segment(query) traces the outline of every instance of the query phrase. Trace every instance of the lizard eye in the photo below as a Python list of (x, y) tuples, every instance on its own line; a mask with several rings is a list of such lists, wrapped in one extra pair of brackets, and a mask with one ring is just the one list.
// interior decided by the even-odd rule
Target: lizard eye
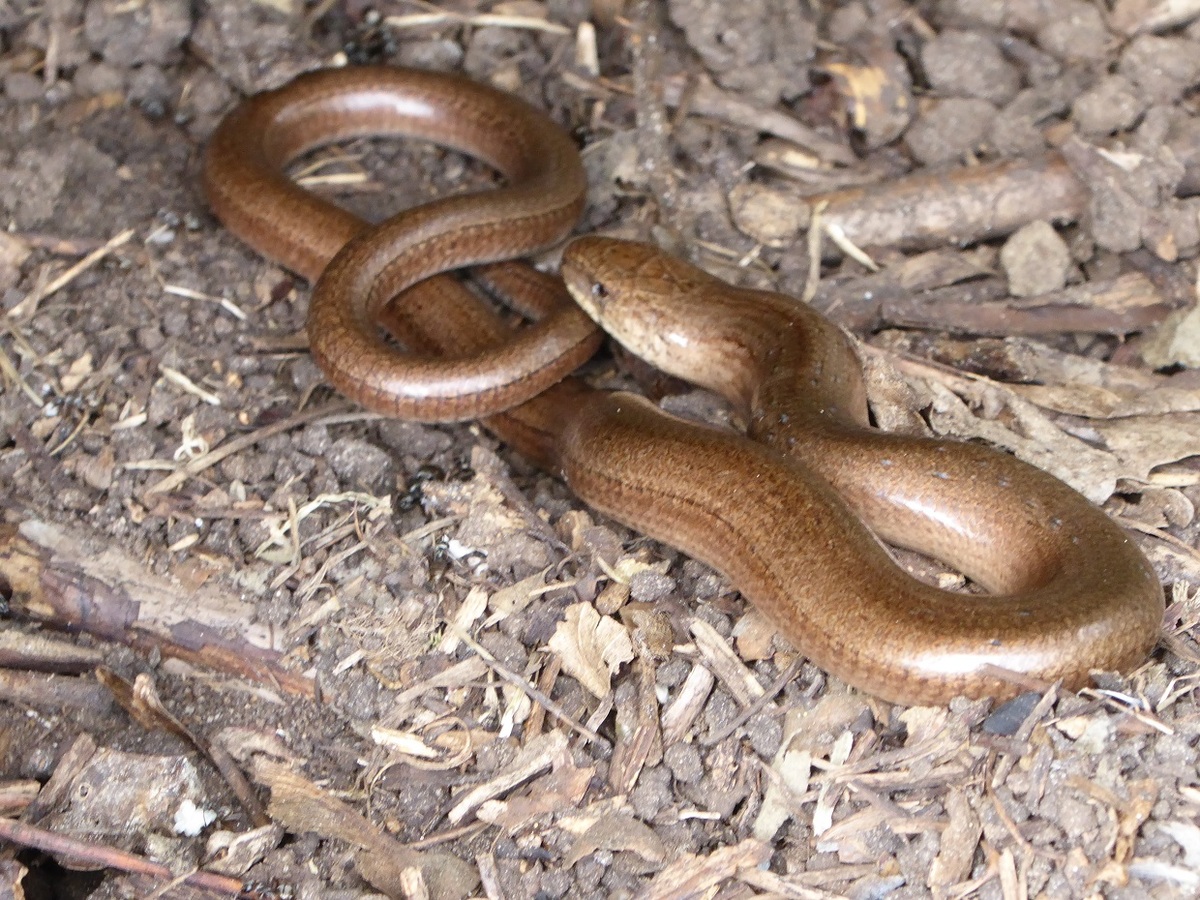
[(591, 292), (593, 297), (599, 300), (603, 300), (607, 298), (609, 294), (608, 289), (600, 282), (594, 282), (591, 288)]

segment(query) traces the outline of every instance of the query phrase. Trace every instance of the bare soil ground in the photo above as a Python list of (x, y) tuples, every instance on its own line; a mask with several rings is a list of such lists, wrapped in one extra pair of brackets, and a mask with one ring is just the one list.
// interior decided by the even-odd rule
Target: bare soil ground
[[(0, 880), (14, 896), (147, 897), (166, 882), (135, 867), (132, 853), (194, 880), (155, 896), (273, 896), (1173, 898), (1200, 894), (1197, 503), (1200, 499), (1200, 316), (1194, 311), (1200, 232), (1200, 4), (1143, 0), (799, 4), (785, 0), (447, 2), (99, 0), (0, 3), (0, 591)], [(560, 483), (508, 451), (477, 425), (437, 427), (379, 419), (336, 397), (303, 349), (308, 285), (244, 247), (210, 216), (198, 184), (201, 149), (221, 116), (240, 99), (309, 68), (372, 61), (460, 71), (521, 95), (574, 131), (583, 145), (592, 191), (582, 227), (662, 241), (728, 279), (806, 297), (861, 338), (876, 421), (889, 428), (990, 441), (1053, 472), (1117, 516), (1156, 566), (1169, 600), (1161, 644), (1144, 667), (1076, 694), (1038, 683), (1012, 703), (904, 709), (850, 690), (796, 656), (716, 573), (584, 509)], [(433, 147), (370, 140), (317, 153), (295, 174), (369, 219), (491, 180), (479, 166)], [(586, 369), (597, 385), (639, 383), (672, 411), (721, 418), (712, 399), (609, 353)], [(900, 555), (922, 577), (947, 578), (936, 562)]]

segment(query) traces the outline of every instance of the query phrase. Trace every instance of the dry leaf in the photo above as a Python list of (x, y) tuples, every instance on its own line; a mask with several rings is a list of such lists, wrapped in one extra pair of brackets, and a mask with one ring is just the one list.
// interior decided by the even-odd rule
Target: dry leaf
[(1158, 369), (1174, 365), (1182, 365), (1189, 368), (1200, 368), (1200, 307), (1177, 311), (1161, 324), (1148, 342), (1143, 352), (1147, 364), (1152, 367)]
[(631, 816), (616, 815), (599, 819), (578, 839), (563, 863), (565, 868), (571, 868), (581, 859), (597, 850), (620, 851), (631, 851), (652, 863), (663, 863), (667, 857), (667, 847), (651, 828)]
[(834, 758), (846, 748), (836, 746), (837, 736), (850, 733), (848, 727), (866, 711), (868, 705), (861, 694), (832, 686), (811, 709), (801, 707), (788, 710), (784, 720), (784, 737), (770, 767), (780, 778), (768, 781), (759, 815), (754, 824), (754, 836), (769, 841), (788, 817), (797, 813), (800, 807), (795, 798), (802, 796), (809, 790), (812, 759), (817, 758)]
[(545, 577), (552, 567), (547, 567), (537, 573), (496, 591), (489, 599), (488, 606), (493, 612), (485, 624), (489, 626), (523, 610), (536, 598), (556, 589), (571, 587), (575, 582), (563, 582), (545, 583)]
[(750, 870), (765, 866), (772, 854), (771, 844), (747, 838), (739, 843), (718, 848), (706, 856), (684, 853), (659, 872), (641, 895), (644, 900), (665, 900), (669, 898), (714, 896), (721, 881), (735, 876), (742, 870)]
[(600, 820), (607, 818), (632, 815), (632, 808), (624, 796), (618, 795), (595, 800), (582, 810), (567, 811), (558, 818), (556, 825), (566, 833), (577, 836), (583, 835)]
[(499, 826), (511, 833), (524, 827), (537, 816), (574, 809), (583, 798), (595, 772), (595, 766), (577, 767), (569, 751), (565, 749), (554, 762), (552, 772), (533, 781), (526, 796), (512, 798), (505, 802), (490, 801), (480, 806), (476, 816), (481, 820)]
[(255, 779), (271, 788), (269, 813), (274, 820), (296, 835), (311, 831), (326, 837), (336, 838), (361, 849), (355, 858), (360, 874), (375, 887), (392, 896), (400, 896), (398, 886), (403, 869), (418, 866), (429, 883), (429, 896), (438, 900), (456, 900), (470, 895), (479, 882), (475, 869), (448, 853), (438, 851), (418, 852), (397, 842), (350, 806), (288, 767), (258, 759), (252, 769)]
[(565, 610), (565, 617), (547, 644), (561, 658), (564, 671), (576, 679), (597, 698), (603, 698), (609, 693), (611, 676), (623, 664), (634, 659), (633, 644), (628, 632), (619, 622), (609, 617), (601, 617), (591, 605), (582, 602)]
[(449, 812), (448, 817), (451, 824), (457, 824), (486, 801), (496, 798), (540, 773), (558, 760), (567, 747), (567, 737), (563, 731), (552, 731), (533, 737), (513, 760), (490, 780), (473, 788), (464, 795)]
[(940, 383), (930, 382), (929, 387), (934, 399), (930, 415), (930, 423), (938, 434), (962, 439), (981, 438), (1016, 455), (1020, 459), (1046, 471), (1078, 490), (1095, 503), (1101, 503), (1114, 493), (1118, 479), (1132, 475), (1113, 454), (1098, 449), (1068, 434), (1034, 406), (1001, 385), (969, 385), (978, 393), (988, 393), (986, 398), (980, 398), (980, 405), (1007, 411), (1018, 431), (994, 419), (984, 419), (974, 415), (958, 395)]
[[(834, 812), (843, 793), (843, 786), (833, 781), (826, 781), (821, 787), (812, 816), (812, 827), (814, 835), (821, 835), (830, 830), (833, 824)], [(833, 766), (841, 766), (845, 764), (853, 747), (853, 734), (848, 729), (840, 733), (830, 748), (829, 761)]]
[(451, 624), (458, 627), (447, 628), (444, 636), (439, 646), (440, 651), (448, 656), (455, 655), (461, 643), (459, 633), (470, 633), (470, 626), (482, 615), (488, 604), (488, 594), (480, 585), (475, 585), (470, 590), (451, 620)]
[(774, 637), (779, 631), (757, 608), (752, 608), (734, 625), (733, 634), (739, 655), (745, 662), (753, 662), (770, 658), (773, 654)]
[(935, 893), (967, 879), (970, 874), (975, 853), (982, 835), (982, 824), (963, 791), (948, 791), (945, 801), (949, 822), (941, 835), (938, 853), (930, 869), (926, 883)]
[[(921, 364), (899, 361), (899, 369), (915, 396), (908, 406), (929, 409), (929, 424), (937, 435), (963, 439), (981, 438), (1064, 481), (1096, 503), (1102, 503), (1112, 495), (1120, 479), (1145, 480), (1145, 476), (1117, 455), (1094, 446), (1094, 436), (1082, 440), (1067, 432), (1033, 404), (1005, 385), (983, 379), (973, 379), (948, 373)], [(892, 361), (873, 354), (875, 368), (885, 370), (892, 366)], [(987, 419), (976, 415), (966, 401), (988, 412)], [(1104, 423), (1092, 423), (1093, 429)]]
[(1169, 387), (1115, 389), (1099, 385), (1079, 384), (1044, 385), (1023, 384), (1009, 386), (1014, 393), (1044, 409), (1085, 418), (1104, 419), (1178, 412), (1192, 412), (1200, 410), (1200, 390)]
[(31, 249), (28, 243), (16, 235), (0, 230), (0, 292), (15, 287), (20, 277), (20, 268), (31, 253)]
[(72, 458), (77, 473), (89, 486), (96, 490), (104, 491), (110, 488), (114, 479), (115, 471), (115, 453), (111, 446), (106, 444), (96, 455), (79, 454)]
[(767, 782), (767, 786), (759, 812), (753, 826), (753, 836), (761, 840), (770, 841), (786, 820), (800, 809), (794, 798), (802, 796), (808, 791), (812, 762), (812, 753), (807, 749), (795, 747), (785, 742), (770, 765), (779, 779), (777, 783), (774, 779)]
[(504, 701), (498, 732), (498, 736), (502, 738), (508, 738), (515, 732), (516, 726), (525, 722), (533, 710), (533, 704), (527, 693), (523, 689), (511, 684), (506, 684), (501, 687), (501, 691)]
[(67, 370), (60, 378), (60, 383), (64, 391), (68, 393), (74, 392), (94, 371), (92, 353), (88, 351), (73, 361), (69, 366)]
[(1147, 416), (1091, 423), (1092, 427), (1122, 465), (1127, 477), (1138, 480), (1147, 480), (1155, 467), (1200, 455), (1200, 414), (1177, 413), (1160, 416)]
[(905, 725), (908, 736), (904, 746), (911, 748), (928, 741), (942, 737), (952, 723), (949, 711), (941, 707), (912, 707), (901, 712), (897, 717)]

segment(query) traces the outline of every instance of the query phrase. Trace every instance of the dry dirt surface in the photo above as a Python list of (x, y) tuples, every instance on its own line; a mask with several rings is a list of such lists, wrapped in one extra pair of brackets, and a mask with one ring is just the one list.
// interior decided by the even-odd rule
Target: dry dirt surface
[[(0, 10), (0, 750), (0, 895), (36, 897), (386, 897), (1183, 898), (1200, 894), (1197, 503), (1200, 499), (1200, 318), (1195, 308), (1200, 225), (1200, 4), (1193, 0), (880, 2), (535, 0), (432, 2), (341, 0), (5, 0)], [(729, 280), (804, 297), (859, 339), (876, 422), (889, 429), (987, 441), (1047, 469), (1105, 507), (1140, 545), (1162, 579), (1168, 608), (1154, 655), (1130, 674), (1101, 673), (1079, 694), (1035, 681), (1012, 703), (956, 700), (943, 707), (897, 707), (848, 688), (799, 657), (717, 573), (592, 511), (478, 425), (433, 426), (381, 419), (336, 396), (304, 349), (309, 284), (240, 244), (208, 211), (200, 186), (201, 151), (220, 118), (242, 98), (310, 69), (368, 62), (454, 70), (520, 95), (570, 129), (582, 145), (591, 189), (581, 228), (658, 241)], [(423, 143), (368, 140), (318, 150), (294, 169), (305, 185), (370, 218), (493, 181), (480, 165)], [(635, 385), (680, 415), (729, 419), (713, 398), (607, 350), (583, 371), (596, 386)], [(923, 577), (954, 584), (939, 563), (902, 553), (899, 562)]]

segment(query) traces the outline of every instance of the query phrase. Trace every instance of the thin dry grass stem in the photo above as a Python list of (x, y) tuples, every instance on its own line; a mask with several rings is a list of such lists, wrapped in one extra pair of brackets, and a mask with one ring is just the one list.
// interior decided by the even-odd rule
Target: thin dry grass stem
[(444, 9), (437, 5), (423, 0), (411, 0), (415, 6), (427, 10), (426, 12), (386, 16), (382, 20), (385, 25), (398, 29), (405, 29), (443, 25), (454, 25), (466, 27), (496, 27), (539, 31), (551, 34), (567, 36), (571, 34), (571, 30), (565, 26), (540, 17), (532, 16), (490, 13), (462, 13)]
[(459, 689), (480, 681), (489, 672), (486, 664), (479, 656), (469, 656), (437, 674), (422, 680), (400, 691), (393, 701), (392, 709), (382, 721), (386, 725), (397, 725), (405, 720), (415, 700), (430, 691), (437, 690)]
[(371, 183), (364, 173), (347, 172), (343, 173), (331, 173), (324, 175), (309, 176), (302, 179), (297, 179), (297, 183), (305, 188), (324, 187), (333, 187), (344, 188), (353, 186), (358, 187), (365, 187)]
[(946, 895), (946, 900), (962, 900), (976, 893), (983, 887), (998, 877), (997, 867), (989, 862), (988, 867), (983, 874), (975, 878), (961, 883), (949, 889)]
[[(844, 254), (872, 272), (880, 272), (880, 266), (864, 251), (855, 244), (846, 233), (842, 226), (835, 222), (826, 222), (822, 226), (825, 233), (830, 239)], [(828, 201), (821, 201), (824, 205), (828, 205)]]
[[(361, 541), (327, 558), (313, 575), (308, 578), (297, 590), (295, 594), (297, 602), (303, 603), (313, 596), (322, 586), (329, 573), (333, 568), (372, 545), (365, 540)], [(369, 536), (373, 537), (387, 524), (386, 519), (377, 523)], [(347, 534), (339, 534), (338, 539), (356, 531), (356, 527), (352, 527)]]
[(898, 768), (917, 760), (947, 758), (956, 754), (966, 746), (965, 741), (952, 737), (943, 731), (911, 745), (878, 753), (858, 761), (838, 764), (817, 758), (812, 761), (813, 768), (820, 770), (812, 779), (817, 782), (835, 782), (844, 783), (857, 779), (865, 779), (879, 774), (903, 784), (902, 777), (897, 780)]
[(180, 371), (161, 363), (159, 369), (167, 381), (184, 391), (196, 397), (209, 405), (221, 406), (221, 399), (215, 394), (202, 388), (186, 375)]
[(101, 247), (93, 251), (46, 284), (38, 286), (8, 312), (7, 317), (11, 319), (22, 319), (33, 314), (41, 302), (75, 280), (80, 274), (92, 267), (129, 241), (137, 230), (130, 228), (121, 232), (108, 241)]
[(449, 752), (444, 748), (431, 746), (427, 740), (412, 730), (402, 730), (374, 724), (370, 731), (373, 742), (387, 750), (392, 758), (374, 774), (372, 781), (376, 782), (390, 769), (397, 765), (405, 765), (424, 771), (449, 771), (464, 765), (476, 752), (475, 740), (467, 723), (457, 715), (448, 714), (421, 725), (420, 729), (427, 732), (445, 722), (453, 723), (464, 736), (457, 749)]
[(810, 304), (815, 296), (820, 284), (820, 280), (822, 257), (823, 214), (828, 205), (828, 201), (820, 201), (813, 207), (806, 240), (809, 264), (803, 292), (800, 299), (806, 304)]
[(730, 692), (738, 703), (744, 707), (753, 706), (766, 692), (755, 676), (745, 665), (726, 641), (711, 625), (699, 619), (694, 619), (689, 627), (697, 649), (705, 664)]
[(0, 347), (0, 374), (7, 383), (16, 387), (37, 407), (43, 407), (43, 400), (38, 394), (20, 375), (14, 363), (4, 350)]
[(738, 268), (747, 269), (753, 264), (761, 262), (761, 258), (764, 248), (763, 244), (756, 242), (753, 247), (744, 254), (738, 258), (737, 263)]
[[(1188, 675), (1175, 677), (1171, 680), (1155, 708), (1156, 712), (1160, 713), (1171, 707), (1181, 698), (1195, 692), (1200, 685), (1200, 672), (1194, 672)], [(1200, 662), (1194, 655), (1180, 656), (1195, 664)], [(1182, 655), (1173, 650), (1178, 655)]]
[(354, 510), (317, 535), (307, 538), (303, 542), (305, 546), (321, 543), (326, 536), (335, 531), (355, 516), (358, 508), (365, 508), (368, 512), (368, 518), (374, 521), (379, 515), (391, 512), (391, 497), (379, 497), (358, 491), (321, 494), (299, 506), (289, 496), (289, 512), (287, 518), (280, 524), (267, 523), (271, 533), (254, 551), (255, 557), (263, 557), (276, 549), (285, 550), (292, 559), (299, 553), (298, 525), (320, 510), (346, 503), (354, 504)]
[(784, 671), (780, 673), (767, 688), (764, 693), (745, 708), (728, 724), (718, 732), (704, 737), (699, 743), (703, 746), (711, 746), (721, 742), (743, 725), (753, 716), (762, 710), (793, 680), (798, 676), (804, 665), (805, 657), (796, 656)]
[(454, 827), (418, 840), (403, 845), (412, 850), (425, 849), (462, 838), (467, 837), (493, 826), (486, 822), (477, 821), (467, 825)]
[(456, 514), (435, 519), (400, 536), (399, 540), (403, 544), (410, 544), (417, 543), (439, 532), (460, 522), (465, 517)]
[[(1059, 698), (1061, 683), (1056, 683), (1045, 691), (1041, 697), (1012, 735), (1012, 740), (1023, 743), (1028, 741), (1037, 726), (1041, 724)], [(1021, 753), (1003, 753), (997, 760), (991, 776), (986, 783), (990, 789), (1003, 784), (1009, 774), (1020, 758)]]
[(1186, 542), (1161, 529), (1124, 516), (1117, 515), (1113, 517), (1120, 525), (1166, 543), (1196, 562), (1200, 564), (1200, 551)]
[(1038, 848), (1029, 842), (1021, 833), (1017, 824), (992, 786), (987, 786), (986, 793), (988, 798), (1001, 822), (1023, 852), (1027, 854), (1040, 856), (1060, 864), (1065, 863), (1065, 855), (1057, 852)]
[(91, 420), (87, 414), (81, 416), (77, 424), (66, 438), (54, 447), (47, 451), (49, 456), (54, 457), (62, 454), (79, 436), (90, 423)]
[(563, 707), (533, 685), (526, 679), (506, 666), (462, 629), (449, 622), (449, 626), (454, 632), (456, 637), (470, 648), (491, 668), (504, 679), (520, 689), (532, 700), (545, 708), (571, 729), (602, 748), (609, 748), (609, 742), (591, 728), (574, 720)]
[(701, 250), (724, 262), (728, 262), (741, 269), (748, 269), (753, 266), (759, 273), (767, 275), (771, 274), (770, 266), (760, 258), (761, 247), (743, 253), (716, 243), (699, 239), (695, 239), (692, 243)]
[(448, 819), (453, 824), (457, 824), (488, 800), (499, 797), (554, 765), (568, 749), (567, 739), (563, 731), (552, 731), (530, 737), (516, 757), (490, 780), (467, 791), (448, 813)]
[(196, 300), (215, 304), (233, 316), (240, 321), (247, 321), (248, 315), (236, 304), (227, 298), (211, 295), (182, 286), (164, 282), (160, 282), (164, 293), (185, 299)]
[[(292, 176), (296, 184), (307, 189), (326, 187), (334, 187), (338, 188), (357, 187), (372, 190), (382, 188), (379, 184), (371, 181), (371, 175), (361, 167), (362, 154), (335, 149), (299, 168)], [(322, 171), (333, 166), (353, 167), (351, 171), (333, 172)]]
[(1110, 690), (1086, 688), (1079, 692), (1081, 696), (1097, 700), (1110, 709), (1130, 715), (1139, 722), (1163, 734), (1174, 734), (1175, 730), (1151, 711), (1148, 702), (1143, 698)]
[[(338, 401), (316, 409), (300, 413), (264, 426), (245, 435), (235, 438), (177, 469), (174, 473), (146, 489), (146, 495), (172, 491), (183, 484), (190, 478), (208, 469), (225, 459), (252, 446), (262, 440), (298, 427), (327, 420), (325, 424), (334, 424), (346, 421), (368, 421), (378, 417), (369, 413), (357, 413), (347, 419), (339, 415), (352, 408), (349, 403)], [(153, 460), (127, 464), (126, 468), (145, 468), (144, 462), (160, 462)]]
[(822, 890), (797, 883), (796, 878), (808, 873), (799, 873), (799, 876), (792, 877), (782, 876), (767, 870), (755, 868), (747, 868), (737, 874), (738, 880), (749, 886), (765, 892), (763, 896), (783, 898), (787, 900), (850, 900), (846, 895)]

